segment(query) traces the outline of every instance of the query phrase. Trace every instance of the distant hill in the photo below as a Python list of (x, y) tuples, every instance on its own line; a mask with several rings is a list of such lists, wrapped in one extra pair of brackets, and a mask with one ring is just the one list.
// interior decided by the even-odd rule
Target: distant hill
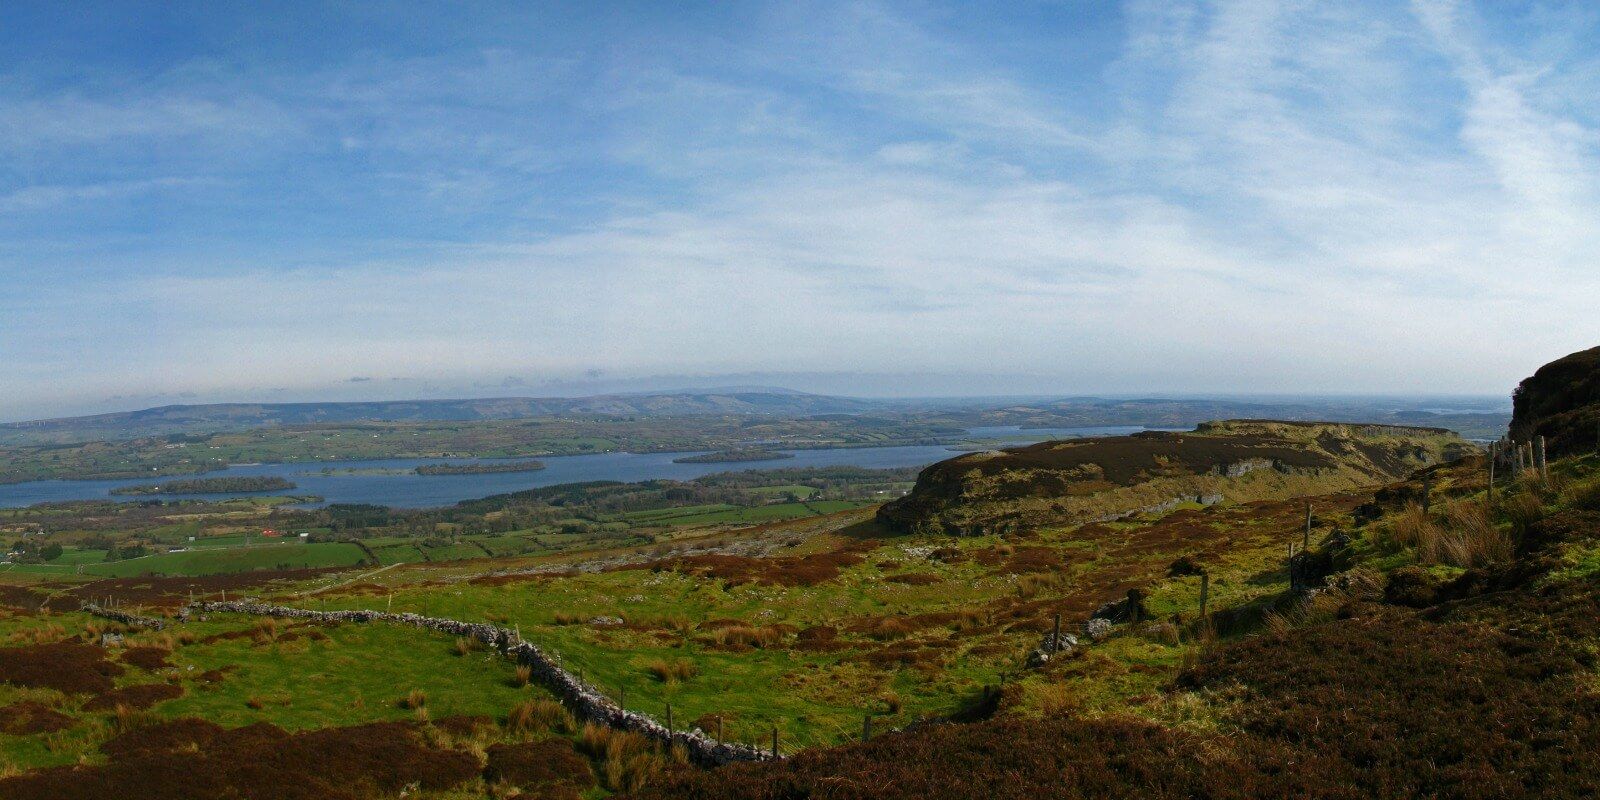
[(882, 407), (873, 401), (801, 393), (780, 389), (734, 389), (648, 394), (623, 394), (570, 398), (532, 398), (526, 397), (368, 402), (315, 402), (311, 403), (172, 405), (136, 411), (0, 424), (0, 444), (42, 444), (125, 439), (157, 435), (211, 433), (297, 425), (378, 422), (478, 421), (551, 416), (590, 415), (632, 416), (741, 415), (805, 416), (819, 414), (854, 414)]

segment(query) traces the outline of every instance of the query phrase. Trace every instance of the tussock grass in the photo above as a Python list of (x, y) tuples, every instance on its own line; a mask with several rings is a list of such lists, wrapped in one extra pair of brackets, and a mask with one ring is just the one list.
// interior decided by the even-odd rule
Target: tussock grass
[(1065, 575), (1056, 572), (1048, 573), (1033, 573), (1020, 576), (1017, 582), (1017, 590), (1019, 597), (1026, 599), (1034, 597), (1042, 590), (1050, 588), (1058, 588), (1067, 582)]
[(519, 703), (511, 708), (507, 717), (507, 729), (514, 733), (523, 734), (542, 732), (569, 734), (577, 730), (576, 722), (570, 712), (558, 702), (548, 699), (538, 699)]
[(665, 771), (674, 755), (662, 755), (643, 735), (628, 731), (620, 731), (590, 723), (584, 726), (579, 739), (579, 749), (602, 764), (603, 786), (614, 792), (638, 792)]
[(783, 638), (783, 631), (775, 626), (759, 626), (738, 625), (720, 628), (712, 632), (711, 637), (716, 644), (723, 647), (734, 647), (767, 648), (779, 644)]
[(269, 644), (277, 641), (280, 634), (279, 624), (275, 618), (268, 617), (256, 620), (252, 628), (251, 635), (252, 640), (258, 644)]
[(658, 681), (665, 683), (676, 683), (688, 680), (698, 675), (698, 668), (693, 662), (686, 659), (653, 659), (645, 664), (645, 670)]
[(408, 710), (415, 710), (425, 708), (427, 701), (427, 695), (425, 691), (418, 689), (413, 689), (403, 698), (399, 702), (399, 707)]
[(528, 686), (532, 678), (532, 670), (530, 666), (526, 665), (517, 665), (514, 671), (512, 679), (512, 685), (519, 687), (524, 687)]
[[(1443, 564), (1466, 568), (1502, 562), (1512, 557), (1515, 548), (1512, 536), (1495, 524), (1486, 507), (1481, 503), (1459, 500), (1448, 503), (1440, 521), (1415, 504), (1410, 505), (1394, 520), (1392, 532), (1396, 542), (1413, 549), (1419, 562), (1426, 564)], [(1527, 493), (1520, 493), (1507, 500), (1506, 507), (1515, 527), (1525, 527), (1526, 523), (1517, 523), (1520, 518), (1534, 517), (1524, 499), (1532, 496)], [(1534, 507), (1543, 508), (1534, 497)]]
[[(7, 638), (8, 645), (28, 645), (47, 644), (60, 641), (66, 637), (66, 630), (61, 626), (53, 622), (40, 626), (20, 629), (11, 633)], [(92, 634), (91, 639), (98, 639), (99, 632)]]
[(895, 617), (887, 617), (877, 621), (867, 633), (871, 638), (881, 641), (891, 641), (905, 638), (915, 632), (916, 628), (905, 620)]

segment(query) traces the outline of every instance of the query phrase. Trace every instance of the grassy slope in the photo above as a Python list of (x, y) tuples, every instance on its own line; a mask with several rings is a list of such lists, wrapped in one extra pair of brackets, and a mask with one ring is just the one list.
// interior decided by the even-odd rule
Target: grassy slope
[[(982, 688), (1009, 674), (1001, 717), (1021, 721), (1071, 716), (1094, 719), (1131, 714), (1187, 736), (1238, 727), (1226, 690), (1173, 691), (1184, 668), (1219, 651), (1192, 626), (1198, 580), (1166, 575), (1167, 564), (1180, 555), (1193, 556), (1211, 570), (1211, 608), (1245, 621), (1222, 639), (1223, 649), (1251, 641), (1264, 616), (1236, 613), (1265, 607), (1285, 589), (1284, 547), (1300, 537), (1304, 508), (1297, 502), (1267, 502), (1203, 510), (1188, 507), (1158, 519), (965, 538), (892, 534), (857, 524), (847, 531), (813, 535), (818, 527), (842, 528), (865, 514), (790, 523), (747, 535), (794, 541), (773, 553), (796, 564), (858, 545), (860, 561), (811, 586), (746, 581), (749, 563), (707, 574), (669, 560), (660, 566), (506, 582), (457, 580), (483, 571), (482, 564), (409, 567), (370, 578), (393, 589), (393, 609), (515, 624), (531, 639), (550, 646), (602, 687), (625, 690), (629, 706), (659, 714), (670, 701), (679, 720), (720, 712), (730, 715), (729, 735), (748, 738), (780, 725), (786, 746), (836, 744), (856, 735), (862, 713), (877, 713), (880, 728), (959, 709)], [(481, 708), (508, 700), (474, 681), (501, 682), (505, 669), (452, 656), (447, 641), (414, 630), (335, 629), (338, 654), (315, 643), (255, 647), (232, 641), (193, 651), (198, 664), (266, 658), (271, 664), (242, 671), (230, 694), (267, 698), (290, 694), (288, 705), (239, 710), (232, 695), (213, 701), (199, 693), (156, 707), (162, 715), (184, 709), (237, 722), (267, 717), (292, 727), (327, 713), (350, 720), (398, 713), (378, 700), (409, 686), (405, 677), (451, 675), (483, 695)], [(1063, 660), (1040, 672), (1018, 672), (1022, 657), (1058, 611), (1072, 624), (1130, 587), (1147, 591), (1149, 609), (1158, 616), (1185, 615), (1179, 629), (1127, 629), (1078, 658)], [(1417, 550), (1396, 540), (1397, 506), (1381, 520), (1359, 525), (1353, 511), (1373, 494), (1354, 491), (1316, 499), (1318, 539), (1336, 527), (1355, 532), (1354, 558), (1368, 568), (1389, 572), (1418, 560)], [(1578, 502), (1600, 473), (1600, 464), (1587, 460), (1559, 465), (1558, 478), (1567, 488), (1524, 492), (1545, 516)], [(1588, 581), (1600, 566), (1600, 549), (1590, 540), (1562, 551), (1546, 582)], [(753, 627), (778, 626), (777, 640), (757, 649), (732, 650), (716, 646), (713, 620), (736, 620)], [(1437, 473), (1436, 497), (1470, 500), (1482, 492), (1480, 473), (1466, 466)], [(359, 586), (302, 603), (332, 607), (383, 607), (383, 598)], [(837, 628), (841, 650), (808, 650), (794, 632), (814, 625)], [(690, 662), (696, 674), (684, 681), (661, 683), (648, 670), (655, 660)], [(382, 681), (364, 675), (381, 645), (411, 645), (400, 664), (381, 666)], [(1, 740), (12, 757), (29, 762), (30, 745)], [(623, 627), (585, 624), (596, 615), (625, 618)], [(1452, 578), (1460, 568), (1432, 564), (1429, 573)], [(365, 708), (335, 707), (351, 694), (362, 698)], [(904, 583), (889, 577), (926, 576)]]

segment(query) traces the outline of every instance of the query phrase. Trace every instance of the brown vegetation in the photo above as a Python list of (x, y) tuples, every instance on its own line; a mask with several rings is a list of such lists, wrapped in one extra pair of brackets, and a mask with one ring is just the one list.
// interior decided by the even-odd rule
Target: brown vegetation
[(19, 686), (54, 689), (66, 693), (104, 693), (113, 690), (112, 678), (122, 675), (125, 668), (105, 660), (104, 648), (73, 641), (65, 641), (14, 648), (0, 648), (0, 681)]
[(166, 660), (171, 650), (152, 646), (135, 646), (126, 648), (119, 657), (121, 661), (148, 671), (153, 671), (170, 666)]
[(163, 683), (134, 685), (118, 688), (95, 696), (83, 705), (84, 711), (114, 710), (120, 708), (139, 710), (146, 709), (160, 702), (181, 696), (185, 692), (180, 686)]
[(19, 736), (40, 733), (48, 733), (65, 729), (72, 726), (74, 722), (73, 718), (57, 711), (44, 703), (36, 701), (20, 701), (0, 708), (0, 733)]
[(491, 745), (487, 751), (487, 766), (483, 775), (488, 782), (513, 785), (525, 790), (536, 790), (548, 796), (564, 786), (575, 792), (592, 786), (596, 783), (588, 762), (575, 751), (570, 741), (565, 739), (549, 739), (537, 742)]
[(156, 797), (195, 800), (362, 800), (376, 794), (392, 796), (411, 784), (430, 791), (445, 790), (479, 774), (479, 761), (469, 753), (426, 748), (410, 725), (390, 722), (320, 730), (291, 735), (269, 726), (252, 726), (232, 731), (213, 730), (208, 723), (188, 723), (179, 731), (140, 727), (116, 746), (113, 760), (103, 765), (53, 767), (0, 781), (0, 796), (12, 800), (102, 800), (109, 797)]

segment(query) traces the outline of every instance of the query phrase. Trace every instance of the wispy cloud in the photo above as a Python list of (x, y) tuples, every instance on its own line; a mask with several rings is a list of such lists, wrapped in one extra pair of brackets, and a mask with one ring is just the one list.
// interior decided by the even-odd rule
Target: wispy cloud
[[(186, 389), (248, 393), (253, 386), (350, 387), (350, 376), (425, 375), (446, 385), (502, 387), (506, 378), (580, 381), (596, 367), (611, 375), (873, 372), (1047, 375), (1065, 392), (1128, 390), (1503, 390), (1542, 359), (1594, 343), (1593, 298), (1600, 295), (1596, 127), (1581, 111), (1600, 72), (1583, 36), (1526, 42), (1482, 7), (1441, 2), (1338, 5), (1236, 1), (1124, 3), (1114, 24), (1052, 10), (1052, 30), (1007, 26), (1008, 42), (933, 9), (868, 4), (755, 14), (734, 31), (617, 32), (610, 46), (524, 52), (501, 43), (434, 54), (354, 53), (303, 70), (177, 69), (128, 103), (81, 88), (52, 93), (0, 81), (0, 107), (27, 112), (0, 124), (0, 153), (53, 149), (46, 174), (0, 177), (0, 214), (61, 209), (66, 216), (153, 193), (182, 195), (205, 180), (227, 186), (225, 215), (193, 202), (176, 219), (116, 218), (119, 232), (151, 225), (132, 270), (101, 269), (85, 280), (51, 280), (54, 251), (0, 248), (0, 270), (39, 275), (0, 304), (1, 394), (39, 406), (67, 398)], [(95, 159), (93, 148), (129, 138), (163, 142), (151, 163)], [(219, 156), (197, 171), (187, 141)], [(974, 377), (974, 392), (1007, 390)], [(73, 152), (95, 163), (63, 166)]]

